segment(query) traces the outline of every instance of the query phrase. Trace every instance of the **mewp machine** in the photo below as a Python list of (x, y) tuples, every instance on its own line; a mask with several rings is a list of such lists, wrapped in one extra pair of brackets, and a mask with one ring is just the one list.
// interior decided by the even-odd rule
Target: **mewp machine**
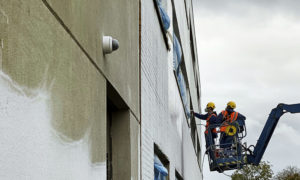
[[(220, 148), (220, 144), (216, 145), (212, 145), (209, 147), (207, 149), (210, 171), (215, 171), (222, 172), (228, 170), (240, 169), (245, 165), (251, 164), (254, 165), (259, 165), (265, 151), (271, 138), (273, 133), (280, 118), (284, 113), (300, 113), (300, 104), (294, 104), (290, 105), (284, 104), (279, 104), (276, 108), (272, 109), (272, 110), (261, 133), (256, 145), (251, 145), (247, 147), (247, 143), (242, 143), (242, 139), (246, 136), (247, 133), (245, 123), (244, 121), (238, 120), (228, 125), (226, 129), (226, 136), (233, 136), (233, 143), (230, 147), (226, 148)], [(211, 132), (211, 129), (222, 126), (223, 125), (211, 125), (207, 128), (210, 128), (208, 131), (208, 141), (212, 144), (213, 140)]]

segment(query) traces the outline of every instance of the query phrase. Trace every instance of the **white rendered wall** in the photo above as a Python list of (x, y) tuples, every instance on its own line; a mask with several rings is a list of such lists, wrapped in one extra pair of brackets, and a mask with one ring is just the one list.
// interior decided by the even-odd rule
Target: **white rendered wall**
[(16, 84), (4, 73), (0, 71), (0, 150), (0, 180), (26, 179), (35, 180), (47, 179), (51, 180), (56, 179), (68, 179), (72, 180), (93, 179), (101, 179), (106, 180), (106, 162), (95, 164), (90, 163), (88, 133), (81, 139), (75, 142), (70, 140), (69, 143), (61, 138), (62, 134), (57, 134), (57, 131), (53, 130), (51, 123), (51, 114), (50, 105), (51, 95), (45, 88), (31, 90), (21, 87)]

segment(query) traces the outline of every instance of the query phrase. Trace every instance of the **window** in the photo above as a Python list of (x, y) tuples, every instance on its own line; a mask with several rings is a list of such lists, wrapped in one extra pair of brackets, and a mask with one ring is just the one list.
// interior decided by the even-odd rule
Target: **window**
[(153, 0), (154, 2), (155, 8), (158, 15), (159, 21), (161, 27), (162, 33), (163, 31), (163, 36), (167, 49), (169, 50), (171, 49), (168, 43), (167, 32), (170, 26), (170, 19), (165, 8), (166, 6), (165, 1), (162, 2), (162, 0)]
[(190, 10), (188, 3), (187, 5), (187, 0), (184, 0), (186, 14), (187, 26), (189, 29), (190, 27), (189, 25), (190, 23), (189, 8)]
[(175, 170), (175, 180), (183, 180), (182, 176), (179, 174), (177, 170)]
[(182, 52), (180, 36), (179, 37), (179, 32), (177, 20), (174, 8), (174, 3), (173, 5), (173, 31), (174, 29), (173, 36), (173, 58), (174, 72), (177, 82), (181, 97), (184, 108), (188, 123), (189, 126), (190, 124), (190, 96), (188, 82), (186, 70), (184, 62), (184, 57)]
[(168, 180), (169, 176), (168, 177), (169, 171), (169, 163), (168, 159), (162, 152), (156, 144), (154, 144), (154, 180)]
[(196, 149), (197, 137), (196, 122), (194, 116), (191, 120), (191, 135), (193, 144), (195, 149)]

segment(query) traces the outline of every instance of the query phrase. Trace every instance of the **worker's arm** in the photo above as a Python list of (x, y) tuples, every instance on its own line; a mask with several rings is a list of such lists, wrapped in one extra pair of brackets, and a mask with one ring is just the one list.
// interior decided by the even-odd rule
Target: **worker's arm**
[(205, 115), (196, 113), (197, 112), (194, 112), (194, 116), (200, 119), (205, 120), (206, 120), (208, 116), (206, 113)]

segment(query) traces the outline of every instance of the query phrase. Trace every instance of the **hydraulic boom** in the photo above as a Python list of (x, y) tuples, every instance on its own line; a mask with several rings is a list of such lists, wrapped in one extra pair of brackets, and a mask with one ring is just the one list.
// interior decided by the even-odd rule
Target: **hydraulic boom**
[(260, 162), (266, 149), (274, 131), (279, 120), (282, 115), (287, 112), (294, 113), (300, 113), (300, 104), (295, 104), (289, 105), (283, 104), (279, 104), (276, 108), (272, 109), (272, 110), (265, 125), (261, 134), (254, 149), (253, 154), (247, 156), (247, 160), (249, 164), (258, 165)]

